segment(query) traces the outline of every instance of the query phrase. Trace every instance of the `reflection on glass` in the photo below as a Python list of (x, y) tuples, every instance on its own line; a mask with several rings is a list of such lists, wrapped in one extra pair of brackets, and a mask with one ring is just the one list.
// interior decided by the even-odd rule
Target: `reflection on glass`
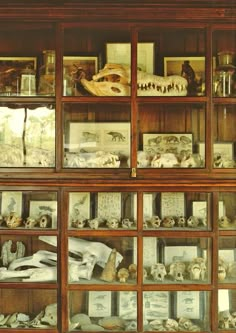
[(108, 291), (104, 290), (102, 291), (69, 291), (69, 305), (70, 325), (69, 329), (72, 330), (76, 328), (82, 331), (105, 331), (103, 330), (112, 331), (137, 331), (137, 293), (134, 291)]
[(203, 291), (179, 291), (175, 292), (161, 291), (145, 291), (143, 294), (143, 325), (145, 331), (200, 331), (209, 330), (209, 324), (210, 320), (209, 317), (210, 293)]
[(84, 192), (74, 192), (69, 194), (69, 204), (68, 227), (74, 229), (107, 229), (112, 230), (123, 229), (121, 230), (134, 229), (137, 227), (137, 198), (136, 193), (122, 192), (100, 192), (96, 193)]
[(55, 110), (53, 106), (48, 107), (44, 106), (33, 107), (29, 106), (17, 108), (9, 108), (1, 105), (0, 110), (0, 146), (1, 150), (0, 161), (0, 167), (38, 167), (42, 168), (55, 166)]
[(145, 237), (143, 239), (143, 280), (145, 284), (176, 283), (197, 283), (195, 284), (209, 283), (210, 279), (211, 264), (210, 259), (210, 246), (211, 242), (210, 239), (182, 238), (167, 238)]
[(218, 292), (218, 325), (219, 329), (224, 330), (228, 329), (235, 330), (236, 326), (236, 305), (235, 307), (236, 301), (236, 290), (226, 289), (220, 289)]
[(133, 284), (136, 282), (137, 272), (137, 239), (133, 237), (114, 237), (106, 238), (102, 237), (90, 238), (69, 237), (68, 242), (69, 251), (68, 256), (69, 267), (68, 272), (69, 276), (68, 278), (70, 283), (97, 284), (111, 283), (112, 284), (121, 284), (128, 283)]
[(168, 192), (156, 193), (143, 193), (143, 229), (161, 229), (180, 230), (178, 229), (194, 230), (198, 229), (205, 230), (210, 228), (209, 208), (210, 194), (208, 193), (200, 193)]

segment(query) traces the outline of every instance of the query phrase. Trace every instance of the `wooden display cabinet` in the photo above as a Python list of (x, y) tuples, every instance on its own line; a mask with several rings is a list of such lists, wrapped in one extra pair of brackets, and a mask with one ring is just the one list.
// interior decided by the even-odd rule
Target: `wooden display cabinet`
[(54, 333), (103, 331), (134, 332), (162, 331), (199, 332), (236, 332), (236, 258), (236, 185), (235, 181), (236, 157), (236, 51), (235, 47), (236, 27), (236, 5), (223, 0), (216, 0), (210, 4), (200, 1), (168, 1), (168, 5), (162, 1), (115, 3), (54, 0), (50, 3), (34, 1), (12, 1), (0, 5), (0, 216), (0, 332), (47, 332)]

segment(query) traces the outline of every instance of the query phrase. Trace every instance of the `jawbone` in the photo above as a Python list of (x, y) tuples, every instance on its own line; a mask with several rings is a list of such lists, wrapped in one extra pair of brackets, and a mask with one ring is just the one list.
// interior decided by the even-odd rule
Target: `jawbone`
[[(87, 91), (93, 95), (98, 96), (130, 96), (131, 88), (131, 82), (130, 69), (128, 66), (124, 66), (116, 64), (106, 64), (104, 68), (100, 70), (98, 74), (93, 76), (93, 80), (89, 81), (85, 79), (82, 79), (81, 82), (84, 87)], [(137, 96), (187, 96), (187, 88), (188, 84), (186, 79), (180, 76), (176, 75), (169, 76), (165, 77), (149, 74), (142, 71), (137, 71)]]

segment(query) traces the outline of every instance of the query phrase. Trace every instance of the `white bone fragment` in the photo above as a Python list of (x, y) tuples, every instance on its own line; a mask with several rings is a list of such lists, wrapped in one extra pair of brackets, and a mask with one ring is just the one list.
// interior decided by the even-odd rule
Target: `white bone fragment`
[(25, 251), (25, 246), (22, 242), (18, 241), (16, 243), (16, 251), (14, 252), (11, 251), (12, 245), (12, 240), (8, 240), (3, 243), (1, 253), (1, 257), (3, 265), (3, 266), (7, 266), (13, 261), (18, 258), (20, 258), (24, 257)]

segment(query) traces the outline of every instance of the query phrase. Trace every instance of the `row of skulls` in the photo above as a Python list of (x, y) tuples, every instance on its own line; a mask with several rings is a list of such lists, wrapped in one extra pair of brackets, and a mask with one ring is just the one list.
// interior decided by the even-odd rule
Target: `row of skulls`
[[(180, 261), (171, 263), (168, 268), (162, 263), (158, 263), (151, 265), (150, 270), (150, 275), (153, 280), (159, 282), (163, 282), (166, 276), (168, 275), (175, 281), (181, 282), (185, 279), (188, 274), (191, 281), (192, 280), (204, 280), (206, 277), (206, 263), (205, 259), (201, 257), (194, 258), (189, 264)], [(146, 269), (144, 269), (144, 279), (148, 279), (148, 274)]]
[(7, 216), (0, 216), (0, 226), (5, 226), (12, 229), (15, 228), (21, 227), (30, 228), (38, 227), (43, 228), (47, 228), (51, 227), (52, 223), (52, 218), (50, 214), (43, 214), (38, 217), (39, 218), (27, 217), (26, 220), (25, 220), (15, 212), (9, 212), (11, 213)]
[(179, 227), (185, 228), (184, 227), (194, 228), (199, 227), (202, 223), (205, 227), (206, 225), (206, 221), (195, 216), (191, 216), (187, 218), (184, 216), (172, 217), (174, 216), (167, 216), (162, 219), (157, 215), (155, 215), (150, 218), (145, 218), (143, 224), (144, 224), (144, 228), (157, 228), (162, 227), (166, 228)]
[(112, 217), (106, 220), (101, 218), (88, 219), (82, 218), (78, 217), (80, 218), (73, 218), (71, 221), (71, 227), (80, 229), (88, 227), (92, 229), (95, 229), (106, 227), (110, 229), (116, 229), (120, 228), (127, 229), (133, 228), (136, 224), (133, 220), (131, 220), (128, 218), (121, 219), (114, 217)]

